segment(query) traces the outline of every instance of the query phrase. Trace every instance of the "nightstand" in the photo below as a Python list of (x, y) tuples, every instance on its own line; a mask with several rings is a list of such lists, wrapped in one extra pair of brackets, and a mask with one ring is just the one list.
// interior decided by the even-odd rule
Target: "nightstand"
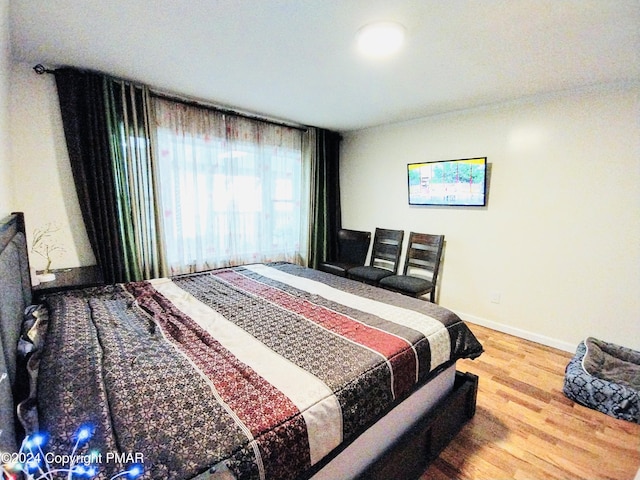
[(31, 288), (35, 298), (45, 294), (72, 289), (77, 288), (96, 286), (103, 284), (103, 278), (100, 268), (96, 265), (92, 266), (78, 267), (52, 270), (56, 277), (54, 281), (41, 283)]

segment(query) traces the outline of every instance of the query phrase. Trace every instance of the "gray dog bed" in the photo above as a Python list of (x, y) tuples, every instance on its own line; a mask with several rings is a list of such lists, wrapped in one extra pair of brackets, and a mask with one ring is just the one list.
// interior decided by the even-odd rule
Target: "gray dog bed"
[(567, 397), (583, 405), (615, 417), (640, 424), (640, 352), (589, 337), (579, 344), (576, 353), (567, 366), (563, 391)]

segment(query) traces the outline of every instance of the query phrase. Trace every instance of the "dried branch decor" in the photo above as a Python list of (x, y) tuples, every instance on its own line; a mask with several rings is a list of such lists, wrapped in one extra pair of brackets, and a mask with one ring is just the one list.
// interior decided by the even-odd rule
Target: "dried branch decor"
[(52, 261), (54, 256), (58, 256), (66, 251), (59, 243), (56, 237), (56, 233), (61, 229), (51, 223), (47, 223), (42, 227), (35, 230), (31, 251), (39, 255), (47, 261), (44, 271), (45, 274), (50, 273)]

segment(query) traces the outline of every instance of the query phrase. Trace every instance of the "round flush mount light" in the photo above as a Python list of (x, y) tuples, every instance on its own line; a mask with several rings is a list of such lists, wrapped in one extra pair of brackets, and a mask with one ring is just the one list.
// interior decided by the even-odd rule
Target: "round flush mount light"
[(359, 30), (357, 36), (357, 42), (358, 50), (366, 56), (375, 57), (385, 57), (390, 55), (399, 51), (404, 42), (405, 34), (405, 29), (401, 24), (394, 22), (377, 22), (366, 25)]

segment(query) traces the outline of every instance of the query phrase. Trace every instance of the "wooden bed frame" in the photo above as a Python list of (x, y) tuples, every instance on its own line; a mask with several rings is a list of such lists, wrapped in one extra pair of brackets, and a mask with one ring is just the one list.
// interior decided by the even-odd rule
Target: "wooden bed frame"
[(456, 377), (453, 390), (445, 399), (440, 402), (425, 416), (418, 421), (413, 428), (406, 432), (400, 440), (394, 445), (381, 457), (374, 462), (371, 467), (358, 477), (361, 480), (417, 479), (463, 427), (475, 414), (478, 380), (476, 374), (456, 372)]
[[(0, 379), (0, 433), (0, 452), (16, 452), (20, 441), (16, 434), (16, 410), (13, 398), (15, 389), (16, 351), (24, 309), (31, 301), (31, 284), (27, 253), (24, 217), (22, 213), (15, 213), (0, 221)], [(468, 420), (474, 416), (478, 383), (478, 377), (472, 374), (456, 372), (453, 390), (403, 433), (401, 437), (382, 454), (372, 459), (366, 471), (355, 474), (361, 479), (405, 480), (419, 477)], [(304, 478), (310, 478), (341, 452), (335, 452), (309, 472)]]

